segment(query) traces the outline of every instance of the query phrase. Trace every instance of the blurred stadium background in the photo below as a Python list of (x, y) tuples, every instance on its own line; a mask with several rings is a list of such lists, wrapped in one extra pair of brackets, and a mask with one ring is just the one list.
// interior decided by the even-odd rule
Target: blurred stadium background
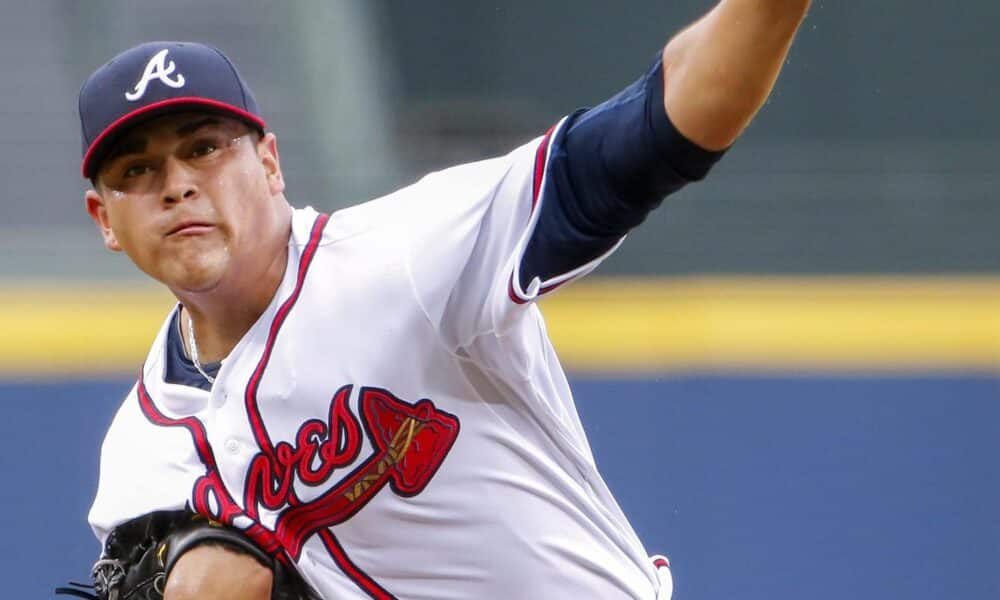
[[(747, 133), (707, 181), (673, 196), (592, 278), (545, 301), (542, 309), (571, 376), (599, 464), (649, 549), (672, 555), (680, 599), (1000, 598), (1000, 480), (995, 462), (1000, 452), (1000, 222), (997, 115), (1000, 4), (978, 0), (949, 5), (921, 0), (845, 3), (816, 0), (773, 97)], [(127, 46), (153, 39), (193, 39), (219, 45), (239, 64), (279, 138), (291, 202), (332, 211), (388, 192), (430, 170), (503, 152), (541, 133), (561, 115), (609, 96), (640, 74), (669, 35), (712, 5), (709, 0), (634, 0), (625, 7), (593, 0), (477, 2), (175, 0), (153, 4), (120, 0), (3, 2), (0, 23), (0, 178), (7, 197), (0, 209), (0, 378), (3, 547), (4, 598), (42, 598), (68, 578), (84, 578), (98, 550), (84, 521), (95, 487), (99, 442), (171, 300), (120, 257), (106, 253), (83, 209), (76, 93), (88, 72)]]

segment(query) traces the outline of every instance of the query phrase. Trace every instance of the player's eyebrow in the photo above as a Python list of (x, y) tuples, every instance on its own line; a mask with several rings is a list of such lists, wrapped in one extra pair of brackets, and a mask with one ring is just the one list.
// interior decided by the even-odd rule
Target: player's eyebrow
[(217, 117), (205, 117), (203, 118), (188, 122), (178, 127), (175, 132), (179, 136), (185, 137), (190, 135), (197, 131), (197, 130), (207, 126), (220, 124), (221, 122)]
[(146, 146), (146, 140), (141, 138), (130, 138), (122, 141), (114, 145), (103, 161), (109, 163), (118, 158), (131, 154), (137, 154), (143, 152)]

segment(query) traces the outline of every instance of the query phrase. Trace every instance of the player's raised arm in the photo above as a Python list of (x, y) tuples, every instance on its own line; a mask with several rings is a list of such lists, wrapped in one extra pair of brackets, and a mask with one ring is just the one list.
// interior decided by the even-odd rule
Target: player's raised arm
[(722, 0), (709, 13), (674, 37), (663, 50), (664, 103), (668, 116), (680, 132), (693, 142), (707, 149), (716, 150), (728, 147), (742, 132), (765, 101), (777, 78), (794, 36), (808, 9), (811, 0)]
[(749, 123), (765, 101), (776, 80), (796, 32), (804, 18), (811, 0), (720, 0), (710, 12), (672, 38), (648, 72), (637, 81), (598, 106), (571, 114), (551, 137), (544, 178), (534, 177), (543, 182), (532, 230), (510, 286), (512, 299), (523, 303), (593, 269), (617, 244), (669, 195), (688, 184), (702, 180)]

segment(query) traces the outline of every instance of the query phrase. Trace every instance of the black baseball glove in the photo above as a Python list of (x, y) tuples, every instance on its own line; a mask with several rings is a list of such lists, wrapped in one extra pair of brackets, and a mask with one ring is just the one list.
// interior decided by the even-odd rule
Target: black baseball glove
[(222, 545), (229, 549), (252, 556), (273, 572), (272, 600), (319, 600), (319, 596), (314, 593), (295, 571), (286, 567), (263, 552), (248, 538), (237, 530), (220, 525), (188, 511), (154, 512), (123, 524), (110, 533), (101, 557), (92, 569), (93, 584), (70, 583), (70, 587), (56, 588), (56, 593), (94, 600), (162, 600), (167, 578), (178, 559), (187, 551), (201, 544)]

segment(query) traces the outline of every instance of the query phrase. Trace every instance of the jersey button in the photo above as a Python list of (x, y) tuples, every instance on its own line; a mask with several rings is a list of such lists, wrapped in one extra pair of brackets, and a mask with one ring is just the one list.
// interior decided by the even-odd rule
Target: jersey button
[(234, 439), (230, 439), (225, 442), (225, 447), (230, 453), (235, 454), (239, 452), (240, 446), (238, 441)]

